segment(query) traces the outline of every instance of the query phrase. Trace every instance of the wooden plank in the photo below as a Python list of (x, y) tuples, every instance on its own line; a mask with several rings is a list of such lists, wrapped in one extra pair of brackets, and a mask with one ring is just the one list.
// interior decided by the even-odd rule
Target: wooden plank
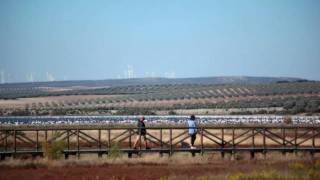
[(260, 132), (255, 132), (255, 134), (253, 129), (252, 132), (252, 133), (254, 133), (249, 136), (245, 137), (241, 140), (235, 143), (235, 145), (239, 145), (241, 143), (250, 138), (252, 138), (253, 146), (254, 144), (254, 136)]
[[(169, 143), (164, 142), (160, 139), (156, 138), (156, 137), (149, 133), (146, 134), (156, 140), (161, 144), (161, 143), (169, 146)], [(162, 136), (162, 130), (160, 133), (160, 137), (161, 135)], [(162, 138), (162, 137), (161, 137), (161, 138)]]
[(191, 137), (190, 136), (187, 136), (183, 138), (177, 142), (171, 145), (174, 146), (175, 146), (180, 143), (185, 142), (183, 141), (187, 139)]
[[(184, 131), (178, 135), (172, 138), (171, 141), (173, 141), (178, 138), (182, 136), (188, 132), (187, 130), (185, 131)], [(164, 143), (168, 144), (170, 142), (168, 141)], [(171, 131), (173, 130), (171, 129), (170, 129)]]
[(126, 130), (119, 135), (111, 139), (112, 142), (116, 139), (122, 136), (128, 132), (128, 130)]
[(67, 133), (66, 131), (63, 131), (63, 133), (58, 133), (58, 135), (51, 138), (49, 141), (50, 142), (54, 141), (61, 137)]
[(278, 135), (266, 129), (266, 133), (267, 132), (272, 135), (282, 140), (282, 143), (279, 141), (275, 141), (279, 144), (282, 144), (283, 145), (283, 142), (286, 142), (286, 144), (289, 143), (293, 145), (295, 145), (289, 141), (287, 141), (285, 137), (283, 139), (283, 136)]
[(296, 137), (296, 133), (294, 138), (290, 140), (291, 144), (294, 145), (295, 138), (296, 139), (298, 139), (303, 137), (310, 133), (311, 132), (313, 131), (311, 130), (304, 132), (303, 134), (299, 136), (297, 134), (297, 138)]
[(158, 142), (151, 139), (147, 137), (147, 139), (146, 137), (147, 141), (149, 141), (154, 144), (156, 145), (160, 145)]
[(9, 131), (5, 131), (5, 133), (4, 137), (1, 138), (0, 141), (4, 141), (11, 135), (7, 132)]
[(89, 135), (81, 131), (79, 131), (80, 134), (94, 141), (96, 142), (94, 143), (99, 143), (99, 139), (96, 139)]
[(222, 146), (223, 149), (224, 145), (217, 141), (213, 139), (205, 134), (202, 135), (211, 141), (221, 146)]
[[(300, 145), (305, 142), (311, 139), (312, 139), (320, 134), (320, 132), (318, 132), (318, 133), (311, 136), (312, 137), (305, 138), (305, 139), (298, 143), (296, 144), (299, 145)], [(312, 141), (312, 143), (313, 143), (313, 142)]]
[[(235, 134), (233, 134), (235, 137), (233, 140), (233, 138), (227, 142), (225, 143), (228, 144), (232, 144), (230, 143), (234, 144), (232, 143), (236, 141), (236, 140), (249, 133), (251, 130), (248, 130), (243, 133), (237, 136), (235, 136)], [(233, 133), (234, 133), (234, 131), (233, 129)]]
[(279, 141), (268, 135), (267, 135), (265, 130), (264, 131), (263, 129), (262, 134), (260, 130), (259, 133), (263, 135), (263, 146), (265, 149), (267, 145), (266, 144), (266, 137), (269, 137), (267, 138), (277, 143), (278, 144), (282, 145), (282, 142)]
[(224, 140), (224, 131), (222, 131), (222, 138), (219, 137), (213, 134), (206, 130), (204, 130), (205, 133), (210, 135), (219, 140), (221, 140), (221, 143), (218, 144), (224, 144), (225, 145), (229, 143), (225, 141)]
[[(16, 134), (16, 136), (26, 140), (31, 144), (36, 144), (36, 142), (29, 138), (24, 135), (18, 134)], [(26, 142), (25, 140), (24, 142)]]

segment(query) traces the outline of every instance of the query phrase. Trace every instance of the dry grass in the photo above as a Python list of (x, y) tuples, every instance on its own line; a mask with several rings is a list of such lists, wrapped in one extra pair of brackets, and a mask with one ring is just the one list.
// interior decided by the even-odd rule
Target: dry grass
[(92, 166), (115, 165), (138, 165), (136, 164), (145, 165), (211, 165), (221, 165), (232, 162), (235, 163), (251, 163), (264, 162), (265, 165), (270, 165), (275, 163), (284, 162), (288, 162), (305, 161), (312, 162), (317, 159), (320, 159), (320, 156), (316, 156), (312, 157), (308, 155), (303, 153), (299, 153), (298, 155), (292, 154), (288, 154), (284, 155), (280, 153), (269, 153), (264, 156), (261, 154), (257, 154), (254, 160), (250, 159), (249, 153), (236, 153), (234, 159), (231, 154), (227, 154), (223, 160), (219, 153), (206, 153), (202, 156), (198, 155), (194, 157), (189, 153), (177, 153), (172, 156), (164, 155), (162, 157), (158, 154), (152, 154), (148, 154), (136, 155), (129, 159), (126, 154), (122, 154), (119, 158), (109, 158), (106, 154), (101, 158), (97, 157), (97, 155), (81, 155), (80, 160), (75, 156), (70, 156), (68, 160), (62, 159), (56, 160), (52, 160), (44, 158), (28, 159), (18, 159), (10, 158), (5, 161), (0, 161), (0, 167), (60, 167), (77, 165), (78, 166)]
[[(320, 164), (319, 157), (315, 157), (314, 159), (308, 158), (304, 155), (298, 156), (290, 155), (284, 156), (274, 153), (270, 153), (266, 159), (259, 156), (254, 160), (247, 159), (246, 157), (233, 160), (225, 159), (221, 159), (218, 154), (206, 154), (202, 156), (191, 157), (190, 154), (179, 153), (170, 157), (166, 156), (160, 158), (159, 155), (152, 154), (128, 158), (124, 156), (114, 159), (109, 158), (105, 156), (98, 158), (95, 156), (81, 156), (80, 160), (75, 159), (63, 160), (29, 159), (25, 160), (13, 159), (6, 161), (0, 162), (0, 179), (25, 179), (26, 176), (29, 179), (98, 179), (138, 179), (168, 179), (179, 179), (183, 180), (194, 179), (200, 180), (217, 179), (233, 179), (231, 180), (245, 179), (319, 179), (320, 171)], [(239, 154), (239, 156), (246, 156), (246, 154)]]
[(138, 164), (149, 165), (171, 165), (202, 164), (209, 164), (213, 157), (209, 154), (202, 156), (193, 157), (189, 154), (185, 153), (186, 154), (180, 153), (173, 156), (165, 156), (161, 157), (157, 154), (145, 154), (141, 156), (133, 156), (133, 158), (129, 158), (124, 154), (118, 158), (108, 158), (108, 156), (104, 156), (103, 158), (99, 158), (93, 155), (81, 155), (81, 159), (76, 159), (76, 157), (71, 157), (67, 160), (51, 160), (43, 158), (31, 159), (14, 159), (12, 158), (5, 161), (0, 162), (0, 167), (33, 167), (31, 166), (40, 167), (58, 167), (75, 165), (80, 166), (100, 166), (110, 164), (117, 165), (115, 164), (122, 165)]

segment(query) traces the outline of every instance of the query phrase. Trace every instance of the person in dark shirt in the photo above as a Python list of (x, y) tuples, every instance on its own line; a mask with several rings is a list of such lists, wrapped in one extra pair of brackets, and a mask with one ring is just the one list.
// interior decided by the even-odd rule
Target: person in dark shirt
[(138, 142), (140, 143), (142, 142), (139, 142), (141, 138), (142, 137), (143, 137), (145, 144), (146, 149), (150, 149), (147, 144), (147, 140), (146, 135), (147, 134), (144, 121), (145, 119), (143, 115), (139, 120), (137, 125), (138, 129), (137, 133), (138, 135), (134, 144), (133, 148), (135, 149), (138, 147), (136, 147)]

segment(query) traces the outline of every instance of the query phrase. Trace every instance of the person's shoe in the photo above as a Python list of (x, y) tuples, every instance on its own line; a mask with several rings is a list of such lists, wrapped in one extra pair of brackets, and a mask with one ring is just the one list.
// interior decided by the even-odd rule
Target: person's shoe
[(196, 149), (196, 147), (195, 146), (191, 146), (191, 149)]
[(146, 150), (150, 150), (151, 148), (150, 147), (146, 147)]
[(133, 147), (134, 150), (137, 150), (137, 147)]

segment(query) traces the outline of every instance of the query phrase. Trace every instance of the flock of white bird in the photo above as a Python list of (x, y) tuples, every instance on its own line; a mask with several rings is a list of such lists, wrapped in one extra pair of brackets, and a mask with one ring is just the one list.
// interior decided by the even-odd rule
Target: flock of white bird
[[(66, 124), (99, 124), (122, 123), (130, 124), (136, 123), (140, 116), (2, 116), (0, 119), (0, 124), (10, 124), (15, 125), (28, 124), (35, 125)], [(264, 115), (246, 116), (231, 116), (221, 115), (219, 116), (196, 116), (197, 122), (201, 124), (282, 124), (287, 116)], [(187, 119), (190, 117), (186, 116), (173, 116), (145, 116), (146, 123), (151, 124), (155, 124), (159, 123), (166, 124), (185, 124)], [(320, 116), (291, 116), (291, 120), (292, 124), (320, 124)]]

